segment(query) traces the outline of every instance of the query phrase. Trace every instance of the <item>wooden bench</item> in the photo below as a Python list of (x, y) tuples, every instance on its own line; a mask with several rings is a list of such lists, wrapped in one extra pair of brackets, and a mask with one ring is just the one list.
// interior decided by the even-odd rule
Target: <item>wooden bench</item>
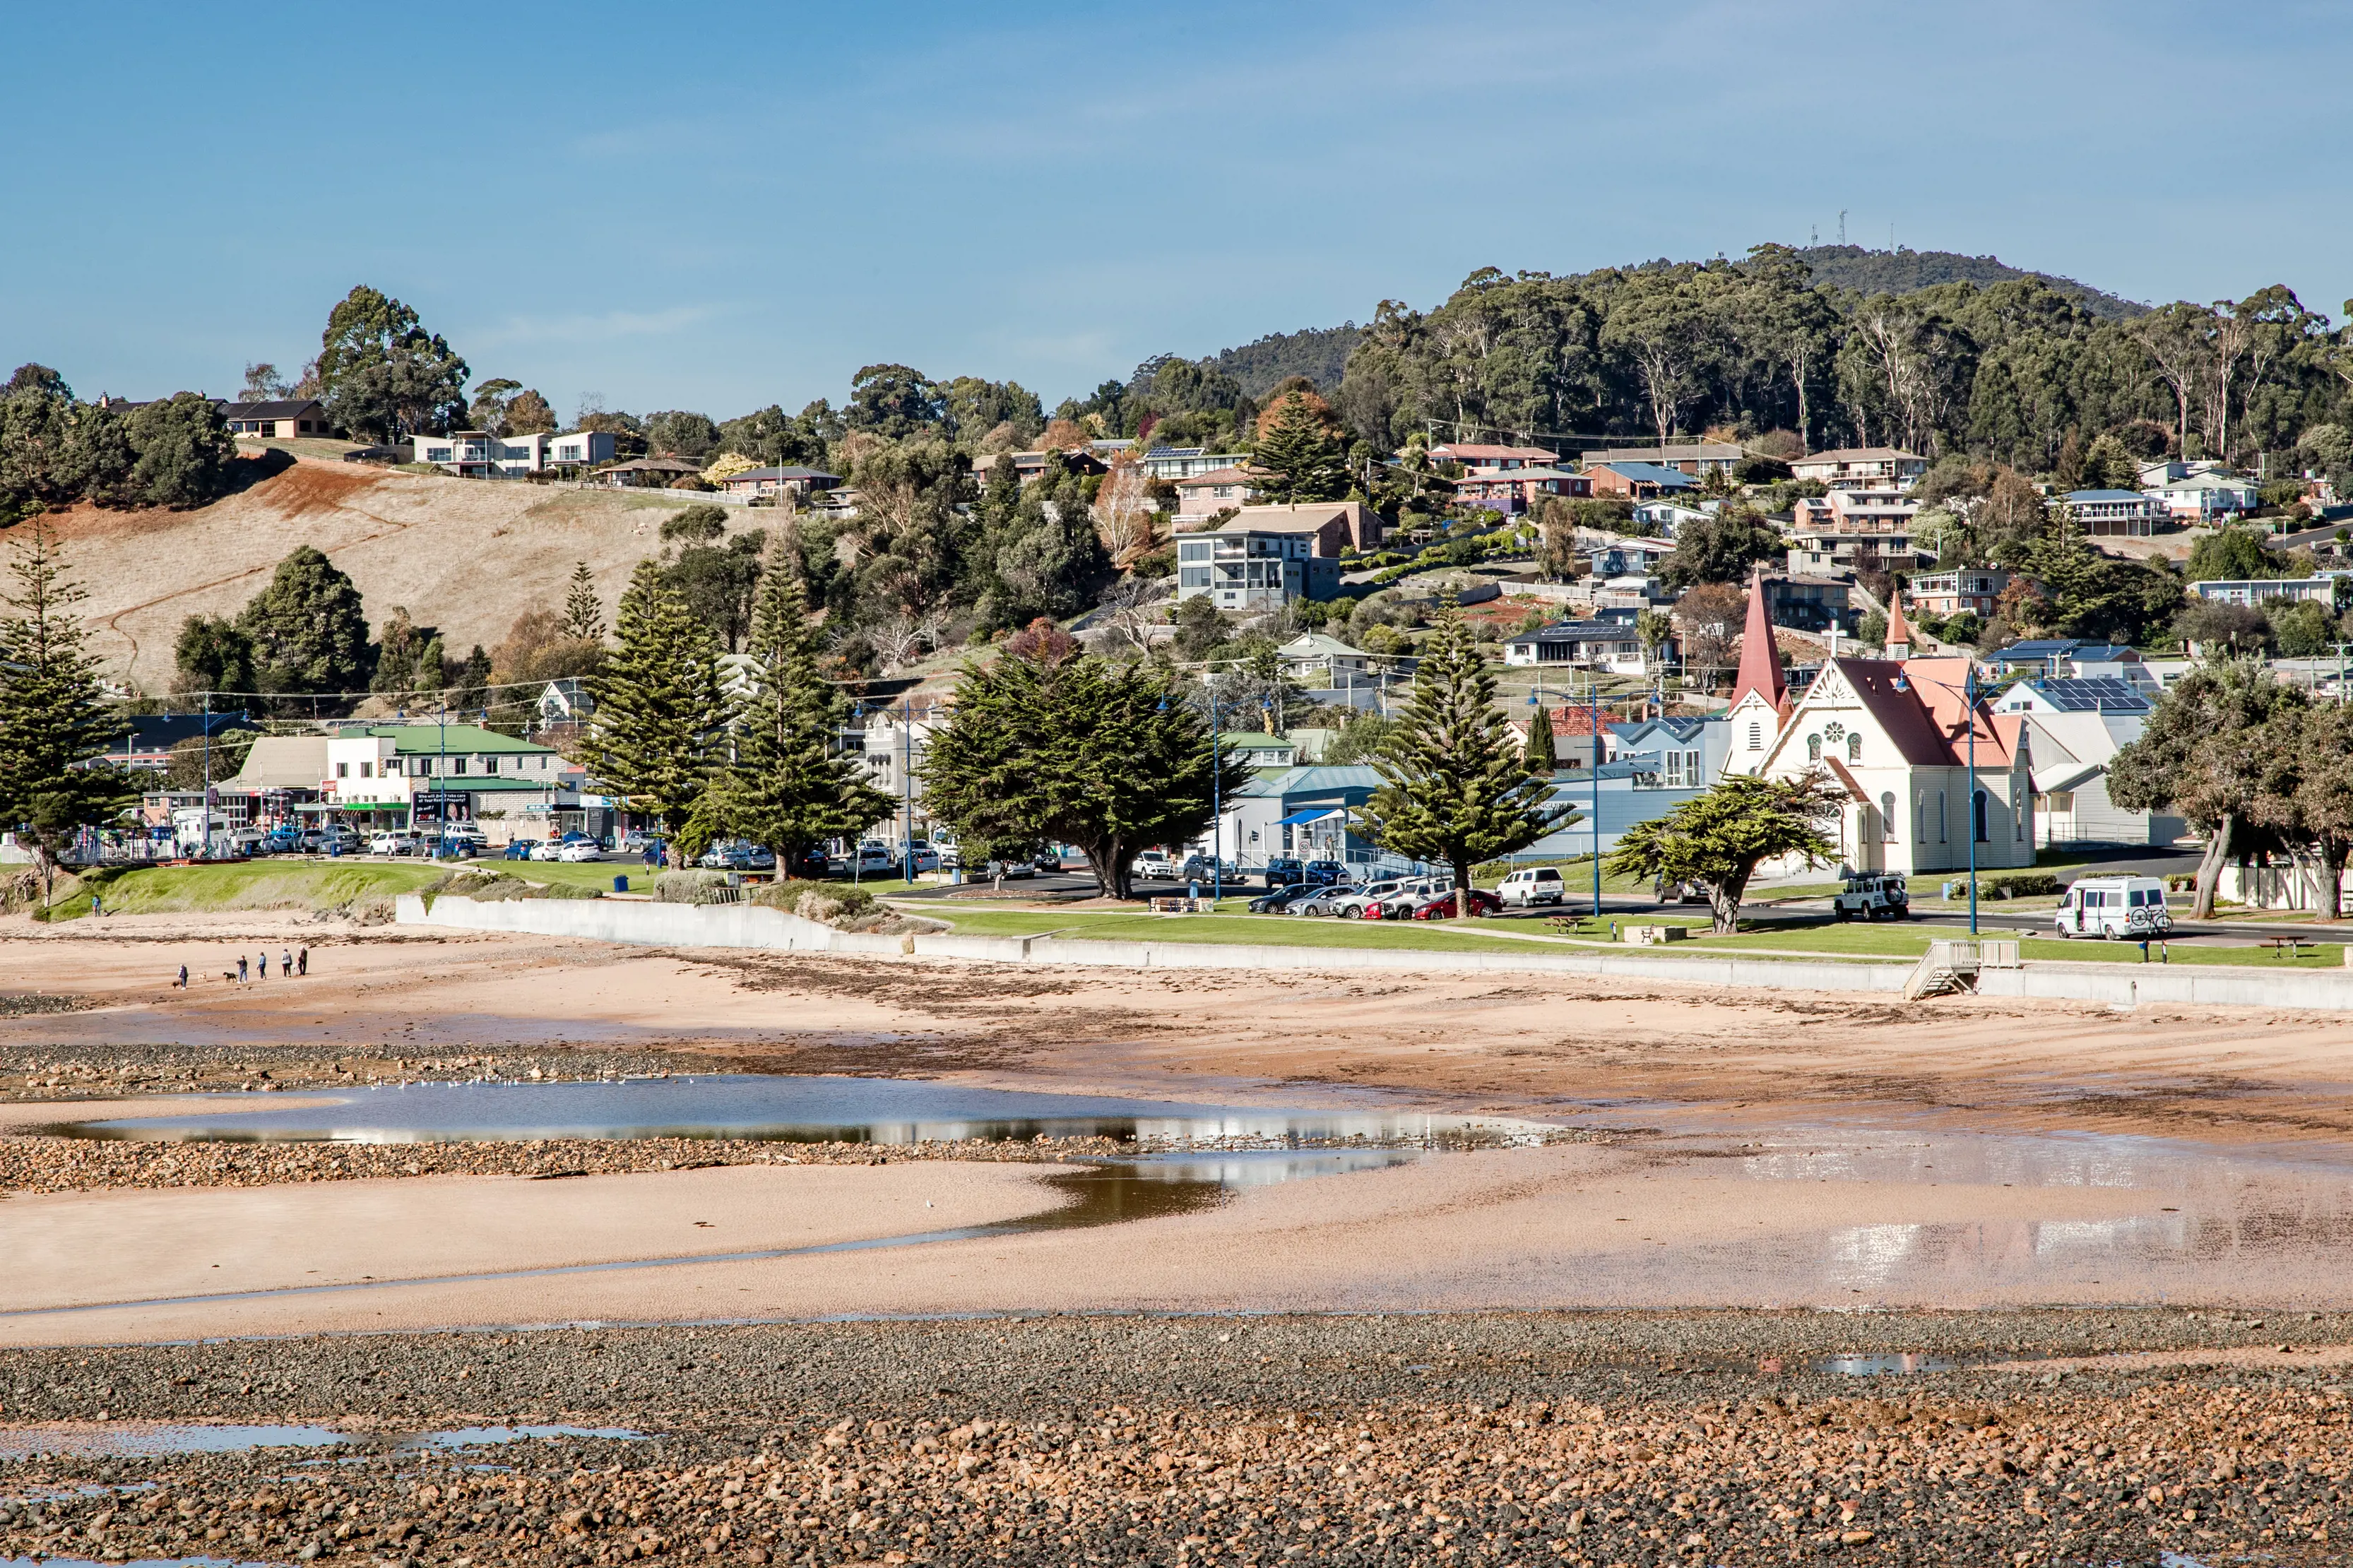
[(2309, 949), (2316, 954), (2318, 945), (2310, 940), (2293, 935), (2268, 937), (2261, 944), (2272, 948), (2275, 957), (2294, 959), (2307, 955), (2305, 950)]

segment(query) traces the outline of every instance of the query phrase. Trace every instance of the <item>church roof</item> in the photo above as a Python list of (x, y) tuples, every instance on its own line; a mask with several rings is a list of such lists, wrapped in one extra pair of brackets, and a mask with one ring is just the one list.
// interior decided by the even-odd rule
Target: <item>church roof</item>
[(1905, 764), (1919, 766), (1962, 766), (1968, 760), (1969, 731), (1976, 730), (1976, 763), (1981, 770), (2002, 771), (2012, 767), (2022, 726), (2019, 717), (1992, 715), (1981, 698), (1972, 708), (1963, 695), (1968, 658), (1894, 660), (1840, 658), (1830, 666), (1889, 740)]

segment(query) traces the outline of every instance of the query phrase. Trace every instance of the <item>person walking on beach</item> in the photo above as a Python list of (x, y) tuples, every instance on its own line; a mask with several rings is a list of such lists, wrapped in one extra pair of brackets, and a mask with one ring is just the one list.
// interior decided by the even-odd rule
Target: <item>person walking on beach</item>
[(179, 966), (175, 984), (176, 987), (185, 991), (188, 986), (189, 979), (187, 966), (184, 963)]
[(260, 952), (259, 955), (259, 978), (266, 981), (269, 972), (269, 960), (266, 949)]
[(292, 976), (295, 973), (293, 958), (290, 952), (281, 949), (280, 966), (281, 978)]
[(237, 959), (237, 982), (241, 986), (248, 982), (248, 960), (241, 952)]
[(298, 958), (297, 975), (307, 976), (307, 967), (308, 951), (307, 946), (301, 950)]

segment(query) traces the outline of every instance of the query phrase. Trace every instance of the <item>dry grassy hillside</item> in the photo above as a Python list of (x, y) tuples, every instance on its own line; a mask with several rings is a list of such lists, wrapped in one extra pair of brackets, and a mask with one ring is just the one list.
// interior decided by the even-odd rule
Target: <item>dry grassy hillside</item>
[[(313, 544), (353, 578), (364, 595), (372, 626), (400, 605), (417, 621), (440, 626), (454, 655), (477, 642), (495, 646), (518, 613), (538, 605), (559, 609), (575, 561), (589, 563), (608, 616), (635, 563), (659, 549), (659, 527), (665, 515), (700, 498), (688, 494), (599, 492), (413, 474), (308, 460), (210, 507), (190, 511), (108, 511), (84, 506), (53, 518), (76, 577), (89, 588), (92, 648), (115, 674), (151, 694), (167, 690), (173, 673), (173, 642), (185, 617), (195, 613), (232, 615), (265, 584), (278, 562), (300, 544)], [(773, 514), (730, 509), (731, 531), (769, 521)]]

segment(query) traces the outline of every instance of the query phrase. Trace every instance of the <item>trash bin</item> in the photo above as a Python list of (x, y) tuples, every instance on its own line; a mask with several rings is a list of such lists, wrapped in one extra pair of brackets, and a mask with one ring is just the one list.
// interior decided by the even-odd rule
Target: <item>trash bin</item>
[(629, 889), (629, 880), (628, 875), (616, 875), (612, 879), (612, 891), (618, 893), (627, 893)]

